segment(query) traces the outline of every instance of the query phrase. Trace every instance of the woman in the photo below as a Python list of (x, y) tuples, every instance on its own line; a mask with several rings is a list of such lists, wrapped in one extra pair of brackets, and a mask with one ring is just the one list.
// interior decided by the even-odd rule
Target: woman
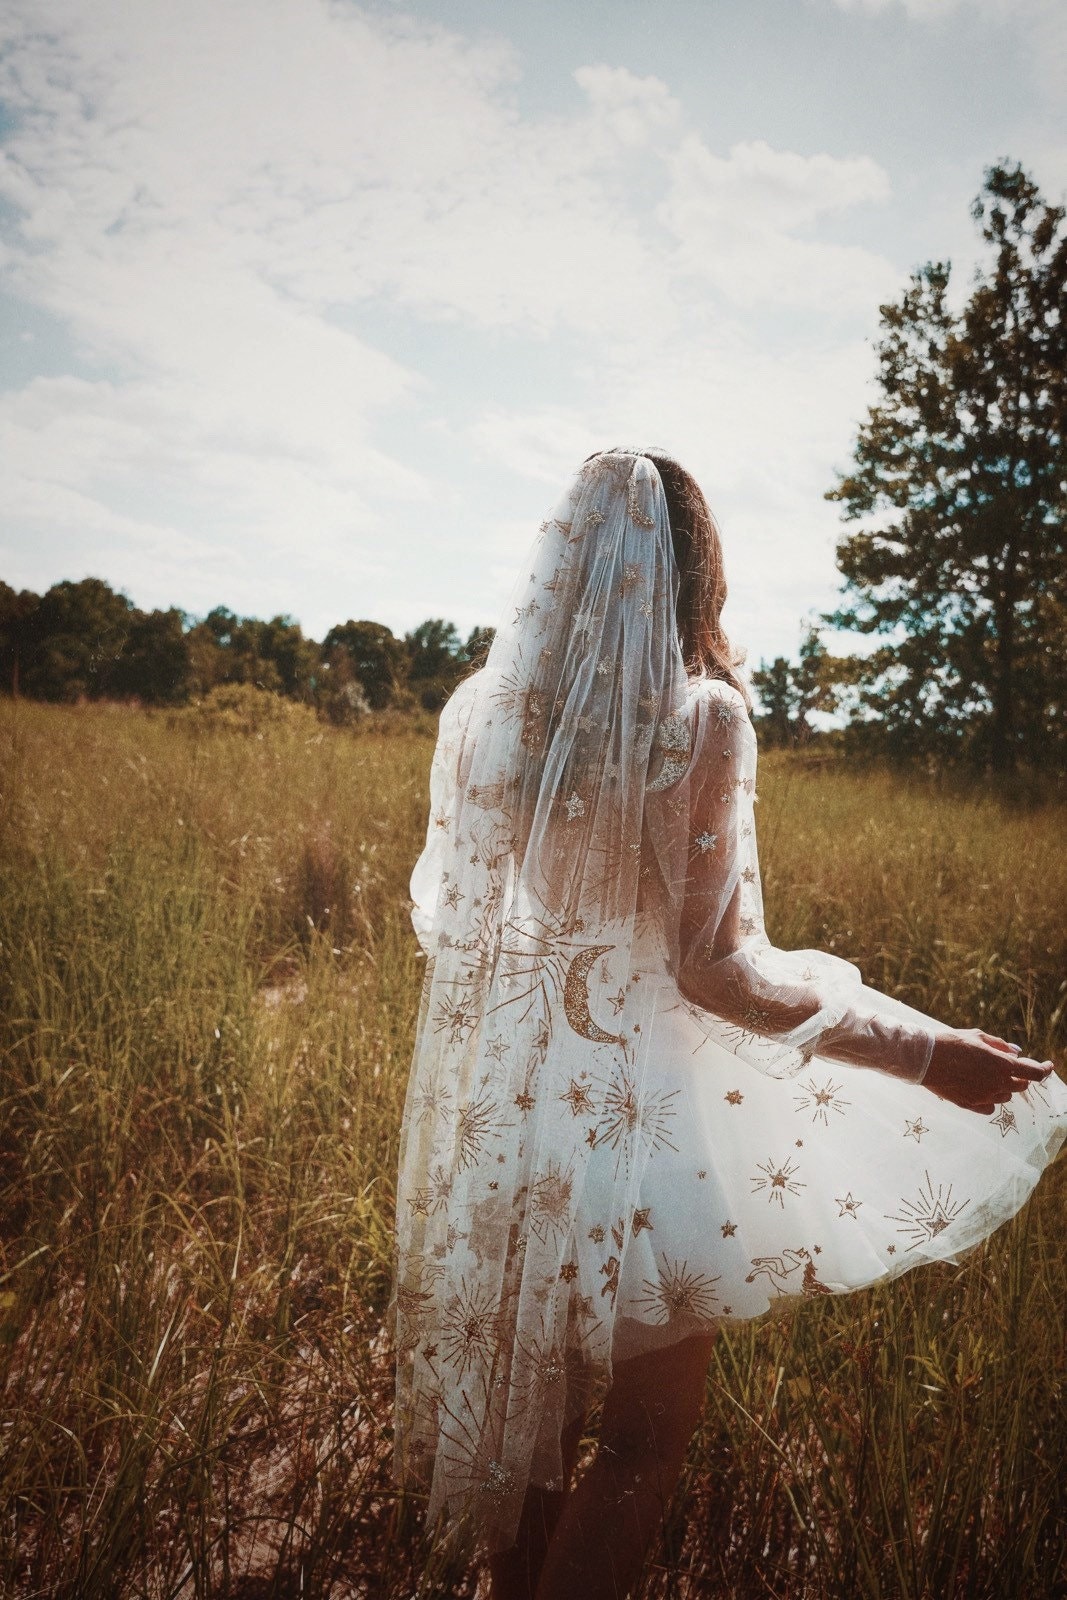
[[(711, 1345), (721, 1320), (755, 1317), (781, 1297), (847, 1292), (933, 1259), (955, 1259), (1019, 1209), (1067, 1131), (1067, 1092), (1051, 1070), (998, 1038), (949, 1028), (864, 986), (856, 967), (827, 953), (775, 950), (764, 931), (754, 831), (755, 740), (719, 617), (726, 593), (716, 526), (696, 482), (665, 453), (610, 450), (584, 463), (540, 535), (483, 668), (461, 684), (444, 710), (432, 772), (428, 842), (412, 876), (413, 920), (428, 960), (402, 1135), (394, 1302), (397, 1357), (396, 1470), (401, 1482), (429, 1489), (428, 1512), (488, 1551), (496, 1600), (625, 1594), (661, 1517), (700, 1412)], [(595, 1389), (607, 1385), (598, 1455), (572, 1494), (568, 1490), (583, 1421)]]

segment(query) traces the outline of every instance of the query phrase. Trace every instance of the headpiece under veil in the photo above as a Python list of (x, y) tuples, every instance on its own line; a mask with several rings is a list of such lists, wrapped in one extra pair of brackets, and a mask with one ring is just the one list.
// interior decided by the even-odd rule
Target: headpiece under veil
[[(462, 683), (444, 710), (431, 779), (430, 841), (413, 878), (416, 924), (428, 957), (401, 1146), (394, 1301), (397, 1364), (397, 1475), (430, 1487), (430, 1517), (446, 1503), (453, 1517), (468, 1512), (491, 1545), (511, 1542), (527, 1482), (560, 1483), (560, 1428), (580, 1402), (583, 1377), (610, 1375), (613, 1317), (609, 1240), (578, 1237), (573, 1225), (592, 1157), (598, 1153), (598, 1211), (615, 1220), (617, 1259), (655, 1131), (656, 1105), (645, 1062), (650, 1000), (634, 977), (633, 948), (641, 937), (676, 943), (677, 904), (666, 888), (685, 874), (686, 816), (672, 828), (669, 789), (686, 736), (687, 677), (675, 617), (679, 581), (663, 487), (654, 463), (638, 453), (598, 454), (578, 472), (538, 539), (483, 668)], [(664, 793), (652, 828), (647, 791)]]

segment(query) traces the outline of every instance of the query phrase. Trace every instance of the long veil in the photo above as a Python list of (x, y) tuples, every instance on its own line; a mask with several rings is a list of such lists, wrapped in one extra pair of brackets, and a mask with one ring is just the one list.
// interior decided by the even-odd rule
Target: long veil
[[(634, 967), (635, 945), (651, 939), (667, 951), (677, 948), (678, 884), (686, 872), (687, 800), (672, 808), (669, 791), (687, 759), (686, 674), (675, 618), (678, 577), (663, 487), (654, 463), (638, 453), (607, 452), (584, 465), (544, 524), (483, 668), (462, 683), (444, 710), (432, 772), (429, 838), (412, 880), (415, 925), (428, 956), (401, 1140), (393, 1309), (397, 1358), (396, 1471), (401, 1482), (427, 1487), (431, 1520), (442, 1507), (497, 1549), (512, 1542), (526, 1485), (560, 1485), (560, 1432), (594, 1379), (610, 1377), (616, 1270), (661, 1113), (646, 1056), (654, 998)], [(581, 1231), (575, 1219), (595, 1159), (598, 1212), (610, 1225)]]

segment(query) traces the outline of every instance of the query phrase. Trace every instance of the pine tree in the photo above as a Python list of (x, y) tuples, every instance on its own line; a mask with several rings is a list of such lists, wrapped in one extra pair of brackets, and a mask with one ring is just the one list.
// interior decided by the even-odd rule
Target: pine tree
[(853, 467), (829, 494), (861, 528), (841, 538), (837, 560), (846, 582), (841, 604), (826, 620), (835, 626), (881, 636), (882, 643), (857, 669), (862, 707), (883, 719), (890, 744), (906, 749), (954, 747), (1003, 770), (1021, 758), (1062, 762), (1066, 754), (1067, 640), (1067, 235), (1064, 208), (1047, 204), (1021, 166), (992, 166), (972, 212), (990, 252), (961, 311), (951, 309), (949, 264), (929, 263), (916, 272), (900, 302), (881, 307), (882, 336), (876, 348), (880, 397), (859, 429)]

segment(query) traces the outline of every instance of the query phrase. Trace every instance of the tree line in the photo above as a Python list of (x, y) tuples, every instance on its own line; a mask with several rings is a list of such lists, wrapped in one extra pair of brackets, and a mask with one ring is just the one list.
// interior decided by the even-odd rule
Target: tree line
[[(843, 583), (838, 605), (808, 625), (796, 662), (779, 657), (754, 671), (764, 738), (788, 744), (811, 736), (818, 712), (835, 712), (851, 743), (895, 755), (955, 757), (1001, 771), (1021, 763), (1067, 768), (1067, 232), (1064, 207), (1047, 203), (1018, 163), (991, 166), (971, 211), (986, 250), (966, 298), (957, 293), (948, 262), (928, 262), (914, 273), (900, 300), (881, 306), (881, 334), (874, 347), (876, 398), (857, 432), (850, 465), (828, 492), (849, 528), (838, 541), (837, 560)], [(465, 639), (444, 619), (429, 619), (400, 639), (376, 622), (349, 620), (315, 643), (289, 618), (243, 619), (220, 607), (196, 622), (176, 610), (142, 612), (98, 578), (55, 584), (43, 597), (0, 586), (0, 671), (9, 690), (48, 699), (136, 697), (150, 704), (176, 704), (227, 683), (251, 683), (314, 703), (339, 719), (392, 704), (437, 708), (488, 647), (492, 630), (477, 628)], [(824, 630), (867, 637), (870, 645), (832, 654), (822, 636)]]
[(305, 636), (299, 624), (283, 614), (268, 620), (240, 617), (222, 606), (195, 620), (176, 608), (144, 611), (99, 578), (58, 582), (41, 595), (0, 583), (0, 673), (8, 693), (44, 700), (134, 699), (149, 705), (175, 706), (206, 695), (222, 685), (247, 684), (303, 701), (341, 721), (391, 706), (439, 709), (458, 682), (486, 654), (493, 631), (477, 627), (464, 639), (450, 621), (432, 617), (398, 639), (383, 623), (353, 619), (332, 627), (320, 643)]

